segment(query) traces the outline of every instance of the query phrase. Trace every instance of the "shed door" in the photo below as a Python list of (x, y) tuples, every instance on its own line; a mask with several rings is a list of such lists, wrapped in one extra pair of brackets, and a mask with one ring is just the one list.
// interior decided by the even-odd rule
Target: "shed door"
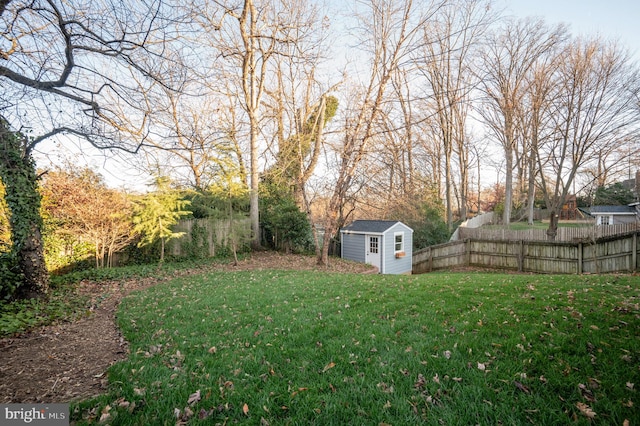
[(366, 263), (376, 266), (380, 271), (381, 263), (381, 236), (367, 236), (366, 241), (367, 246), (366, 249)]

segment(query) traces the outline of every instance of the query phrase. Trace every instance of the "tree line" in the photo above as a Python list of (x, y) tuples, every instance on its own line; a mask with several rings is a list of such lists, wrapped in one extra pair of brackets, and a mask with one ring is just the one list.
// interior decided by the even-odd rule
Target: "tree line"
[(548, 234), (553, 239), (557, 228), (556, 215), (568, 194), (604, 186), (636, 162), (639, 108), (638, 66), (623, 45), (598, 37), (572, 36), (565, 25), (550, 25), (538, 18), (511, 19), (495, 8), (489, 0), (444, 0), (416, 1), (360, 0), (325, 6), (309, 0), (176, 1), (109, 1), (0, 0), (0, 66), (2, 125), (0, 172), (12, 218), (25, 209), (24, 225), (12, 226), (13, 247), (25, 273), (25, 285), (37, 294), (47, 291), (36, 192), (38, 178), (32, 159), (42, 140), (73, 137), (115, 156), (117, 151), (130, 153), (130, 167), (141, 167), (151, 174), (169, 176), (180, 185), (200, 193), (246, 191), (254, 248), (264, 243), (260, 204), (270, 199), (287, 199), (314, 227), (314, 245), (319, 263), (327, 263), (330, 244), (338, 229), (353, 217), (398, 218), (424, 223), (426, 217), (443, 219), (450, 232), (458, 221), (482, 210), (481, 184), (493, 167), (502, 196), (504, 224), (519, 216), (533, 220), (533, 205), (541, 202), (552, 214)]

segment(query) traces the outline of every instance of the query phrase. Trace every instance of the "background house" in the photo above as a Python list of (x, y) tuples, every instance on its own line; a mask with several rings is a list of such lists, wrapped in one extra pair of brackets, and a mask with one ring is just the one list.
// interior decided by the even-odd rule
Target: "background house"
[(412, 270), (412, 238), (413, 230), (401, 222), (397, 221), (373, 220), (357, 220), (340, 230), (341, 240), (341, 258), (374, 265), (382, 274), (410, 274)]
[(638, 212), (635, 206), (623, 205), (601, 205), (597, 206), (592, 206), (589, 212), (595, 219), (597, 225), (608, 225), (630, 223), (635, 223), (639, 221)]

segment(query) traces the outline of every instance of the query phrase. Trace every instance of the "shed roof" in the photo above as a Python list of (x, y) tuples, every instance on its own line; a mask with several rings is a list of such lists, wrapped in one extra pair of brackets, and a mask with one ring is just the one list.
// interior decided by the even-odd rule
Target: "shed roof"
[(636, 210), (634, 207), (625, 205), (601, 205), (597, 206), (591, 206), (590, 211), (591, 214), (627, 214), (631, 215), (636, 214)]
[(402, 222), (390, 220), (356, 220), (349, 225), (343, 228), (342, 228), (341, 232), (349, 232), (372, 233), (383, 233), (390, 228), (396, 224)]

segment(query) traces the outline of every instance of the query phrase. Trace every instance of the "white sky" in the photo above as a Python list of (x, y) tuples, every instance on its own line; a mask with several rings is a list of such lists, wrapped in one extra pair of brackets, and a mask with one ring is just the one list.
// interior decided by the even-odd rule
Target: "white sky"
[(622, 45), (627, 47), (635, 58), (640, 60), (640, 1), (636, 0), (496, 0), (496, 6), (500, 9), (505, 8), (505, 14), (513, 15), (518, 17), (535, 16), (543, 17), (548, 24), (567, 23), (573, 36), (584, 35), (599, 35), (606, 39), (618, 39)]

